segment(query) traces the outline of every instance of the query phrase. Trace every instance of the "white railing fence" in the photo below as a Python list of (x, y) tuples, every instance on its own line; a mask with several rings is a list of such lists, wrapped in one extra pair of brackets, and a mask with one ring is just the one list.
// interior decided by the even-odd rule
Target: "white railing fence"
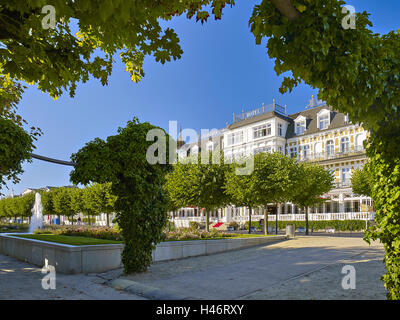
[[(309, 213), (309, 221), (318, 221), (341, 220), (372, 220), (373, 216), (371, 212), (348, 212), (344, 213)], [(268, 215), (268, 221), (275, 221), (278, 216), (278, 221), (306, 221), (306, 214), (282, 214), (277, 216), (276, 215)], [(177, 227), (189, 227), (190, 221), (194, 221), (200, 223), (205, 223), (205, 217), (178, 217), (180, 218), (170, 219), (170, 221), (173, 221)], [(249, 216), (247, 215), (245, 216), (232, 216), (229, 221), (227, 221), (227, 217), (223, 217), (219, 219), (215, 217), (210, 217), (210, 223), (235, 221), (240, 223), (244, 223), (249, 220)], [(264, 219), (264, 215), (254, 214), (251, 217), (253, 221), (258, 221)]]

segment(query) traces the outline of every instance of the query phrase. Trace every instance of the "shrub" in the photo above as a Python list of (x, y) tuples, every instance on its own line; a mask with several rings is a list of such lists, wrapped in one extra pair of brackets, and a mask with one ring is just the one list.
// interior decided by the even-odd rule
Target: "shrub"
[[(261, 225), (260, 227), (259, 221), (252, 221), (251, 226), (256, 228), (257, 230), (261, 230)], [(245, 229), (248, 230), (249, 230), (249, 221), (246, 221), (245, 224)]]
[[(314, 231), (321, 230), (325, 230), (328, 228), (332, 228), (338, 231), (360, 231), (365, 230), (366, 226), (365, 220), (325, 220), (323, 221), (309, 221), (309, 229)], [(306, 221), (278, 221), (278, 229), (285, 230), (288, 224), (294, 224), (296, 229), (302, 227), (306, 227)], [(252, 226), (257, 228), (257, 231), (261, 229), (258, 221), (252, 221)], [(249, 220), (244, 224), (247, 231), (249, 228)], [(269, 225), (275, 227), (275, 221), (269, 221)]]
[(194, 221), (190, 221), (189, 223), (190, 229), (197, 230), (201, 229), (200, 228), (200, 224), (199, 223)]
[(231, 221), (228, 226), (231, 227), (233, 227), (234, 230), (238, 230), (240, 226), (236, 221)]

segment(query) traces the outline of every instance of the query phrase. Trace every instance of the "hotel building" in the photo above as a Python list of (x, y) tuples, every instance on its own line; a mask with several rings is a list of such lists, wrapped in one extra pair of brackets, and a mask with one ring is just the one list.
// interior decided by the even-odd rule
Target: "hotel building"
[[(304, 111), (291, 114), (287, 114), (287, 108), (279, 105), (274, 100), (273, 104), (239, 114), (234, 114), (232, 123), (195, 143), (188, 144), (183, 142), (181, 135), (178, 141), (178, 153), (180, 158), (200, 152), (203, 147), (210, 151), (219, 148), (223, 150), (226, 158), (234, 160), (242, 156), (247, 156), (262, 152), (280, 152), (296, 159), (300, 162), (305, 161), (317, 163), (332, 171), (335, 177), (335, 187), (328, 193), (324, 195), (325, 203), (310, 209), (310, 214), (316, 214), (310, 219), (370, 219), (373, 210), (371, 198), (354, 194), (351, 187), (351, 175), (354, 170), (363, 166), (366, 161), (366, 154), (363, 144), (369, 133), (358, 124), (352, 123), (346, 114), (340, 113), (324, 103), (312, 100)], [(227, 207), (212, 214), (212, 220), (224, 222), (248, 220), (248, 208)], [(304, 215), (304, 210), (291, 203), (287, 203), (277, 206), (268, 206), (269, 215), (279, 214), (283, 220), (302, 219)], [(197, 208), (182, 208), (174, 219), (192, 221), (204, 221), (203, 212)], [(256, 212), (254, 219), (263, 218), (262, 212)]]

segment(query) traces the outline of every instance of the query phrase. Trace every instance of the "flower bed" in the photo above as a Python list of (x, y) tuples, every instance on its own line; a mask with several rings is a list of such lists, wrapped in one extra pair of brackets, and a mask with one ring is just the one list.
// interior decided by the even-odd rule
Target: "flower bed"
[[(100, 227), (76, 226), (50, 226), (43, 229), (37, 229), (34, 233), (38, 235), (43, 234), (84, 237), (108, 240), (123, 241), (123, 238), (118, 228)], [(225, 239), (242, 237), (254, 237), (257, 235), (241, 235), (223, 232), (213, 229), (209, 232), (193, 228), (179, 228), (181, 229), (169, 230), (164, 230), (164, 241), (198, 240), (221, 239)]]
[(76, 226), (51, 226), (43, 229), (39, 229), (35, 230), (34, 234), (48, 234), (69, 236), (84, 237), (100, 239), (118, 241), (122, 241), (123, 239), (119, 231), (115, 229), (108, 227), (98, 227)]

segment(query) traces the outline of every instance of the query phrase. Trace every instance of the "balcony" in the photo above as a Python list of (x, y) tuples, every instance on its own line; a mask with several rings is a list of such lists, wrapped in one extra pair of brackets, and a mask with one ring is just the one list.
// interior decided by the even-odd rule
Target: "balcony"
[(358, 155), (362, 155), (366, 153), (365, 149), (361, 146), (356, 146), (358, 147), (350, 148), (347, 150), (339, 152), (328, 152), (330, 153), (324, 152), (320, 153), (308, 154), (306, 156), (302, 154), (298, 156), (298, 160), (299, 162), (308, 161), (320, 161), (336, 159), (349, 157)]
[(351, 186), (351, 180), (349, 179), (346, 180), (341, 182), (338, 182), (334, 183), (334, 185), (333, 189), (340, 189), (347, 188), (351, 188), (352, 184)]
[(276, 103), (274, 100), (273, 104), (263, 106), (260, 108), (252, 110), (248, 112), (241, 111), (243, 112), (237, 116), (234, 112), (233, 117), (233, 121), (234, 123), (238, 122), (258, 116), (273, 111), (278, 113), (282, 115), (286, 115), (286, 107), (281, 106)]

